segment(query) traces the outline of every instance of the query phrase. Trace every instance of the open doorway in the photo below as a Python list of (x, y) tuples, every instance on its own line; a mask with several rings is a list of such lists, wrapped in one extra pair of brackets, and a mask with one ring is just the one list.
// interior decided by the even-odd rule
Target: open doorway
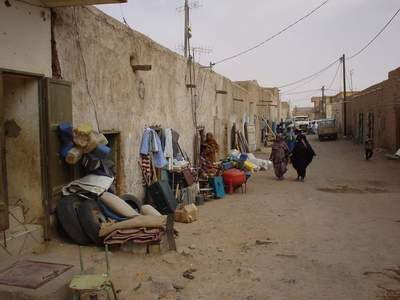
[(7, 184), (9, 212), (16, 207), (20, 207), (24, 215), (17, 218), (23, 217), (25, 223), (38, 223), (40, 218), (43, 214), (42, 197), (41, 150), (39, 106), (39, 81), (37, 78), (18, 75), (3, 75), (3, 96), (2, 100), (3, 112), (5, 159), (5, 175)]
[[(57, 201), (60, 197), (61, 187), (70, 181), (72, 173), (60, 158), (60, 142), (58, 136), (58, 125), (62, 122), (72, 122), (71, 83), (42, 77), (44, 76), (9, 70), (0, 69), (0, 211), (0, 232), (4, 232), (4, 241), (0, 245), (8, 253), (6, 239), (10, 239), (19, 243), (18, 239), (10, 237), (13, 233), (13, 229), (25, 230), (28, 235), (33, 236), (32, 232), (37, 230), (39, 236), (49, 237), (49, 228), (50, 220), (49, 213), (53, 212)], [(24, 236), (25, 232), (16, 235), (23, 238), (21, 249), (26, 248)]]

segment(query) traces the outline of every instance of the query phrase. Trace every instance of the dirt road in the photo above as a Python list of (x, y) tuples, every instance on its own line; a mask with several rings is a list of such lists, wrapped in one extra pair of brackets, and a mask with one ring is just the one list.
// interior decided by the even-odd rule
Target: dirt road
[[(282, 299), (330, 299), (334, 300), (377, 299), (400, 299), (400, 298), (384, 298), (397, 292), (383, 289), (400, 289), (400, 273), (395, 272), (400, 265), (400, 163), (386, 160), (379, 153), (370, 162), (362, 161), (361, 148), (345, 141), (321, 142), (311, 139), (318, 155), (311, 166), (305, 183), (296, 182), (294, 170), (290, 170), (284, 181), (276, 181), (272, 171), (260, 172), (250, 180), (246, 194), (237, 194), (207, 203), (200, 207), (200, 220), (192, 224), (177, 224), (181, 236), (177, 241), (181, 253), (170, 253), (160, 256), (144, 257), (115, 252), (112, 256), (112, 269), (113, 277), (124, 299), (225, 299), (229, 300)], [(93, 249), (92, 262), (101, 265), (103, 255)], [(194, 279), (184, 279), (181, 274), (187, 269), (196, 269), (192, 273)], [(171, 287), (171, 283), (178, 288), (178, 293)]]

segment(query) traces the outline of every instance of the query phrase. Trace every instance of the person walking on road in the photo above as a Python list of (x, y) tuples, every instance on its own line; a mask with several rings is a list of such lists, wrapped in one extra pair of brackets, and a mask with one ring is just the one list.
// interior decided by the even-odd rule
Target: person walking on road
[(304, 181), (306, 174), (306, 169), (313, 159), (314, 156), (316, 155), (313, 149), (309, 143), (305, 135), (301, 133), (296, 137), (296, 143), (292, 152), (292, 156), (291, 158), (294, 169), (297, 171), (297, 181)]
[(270, 157), (270, 159), (273, 163), (275, 174), (278, 180), (282, 180), (284, 179), (284, 175), (287, 171), (287, 166), (289, 159), (289, 150), (287, 145), (283, 139), (281, 135), (278, 135), (275, 141), (272, 146), (272, 151)]
[(373, 149), (374, 147), (373, 140), (368, 136), (365, 142), (364, 149), (365, 147), (365, 159), (368, 160), (373, 156)]

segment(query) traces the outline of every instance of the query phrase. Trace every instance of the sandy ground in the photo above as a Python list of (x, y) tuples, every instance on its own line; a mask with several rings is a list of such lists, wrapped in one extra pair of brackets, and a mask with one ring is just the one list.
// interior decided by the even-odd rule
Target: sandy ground
[[(334, 300), (375, 299), (400, 299), (387, 297), (396, 292), (383, 289), (400, 290), (400, 273), (384, 269), (397, 269), (400, 265), (400, 162), (389, 161), (383, 158), (383, 153), (377, 154), (368, 162), (362, 160), (362, 148), (346, 141), (320, 142), (310, 138), (318, 155), (308, 170), (308, 176), (305, 183), (296, 182), (294, 170), (289, 171), (284, 181), (276, 181), (272, 171), (259, 172), (249, 182), (246, 194), (237, 193), (219, 200), (211, 201), (200, 207), (200, 220), (191, 224), (176, 224), (181, 234), (177, 241), (179, 253), (172, 252), (159, 256), (141, 256), (113, 251), (111, 259), (112, 276), (122, 299), (225, 299), (229, 300), (282, 299), (330, 299)], [(78, 262), (76, 246), (54, 242), (46, 255), (61, 260)], [(84, 249), (86, 260), (98, 270), (104, 269), (103, 253), (94, 247)], [(189, 269), (195, 269), (192, 280), (183, 278), (182, 273)]]

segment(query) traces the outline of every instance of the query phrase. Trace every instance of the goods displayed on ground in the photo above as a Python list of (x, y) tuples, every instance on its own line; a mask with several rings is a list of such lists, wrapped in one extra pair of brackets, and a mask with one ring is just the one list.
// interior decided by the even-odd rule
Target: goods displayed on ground
[[(141, 171), (144, 190), (144, 199), (140, 200), (132, 194), (117, 195), (115, 191), (115, 175), (112, 162), (107, 157), (112, 151), (105, 136), (95, 131), (87, 124), (73, 129), (71, 124), (64, 123), (59, 125), (59, 134), (61, 142), (60, 156), (68, 163), (81, 168), (82, 177), (71, 182), (62, 188), (62, 195), (56, 210), (60, 232), (79, 245), (108, 245), (112, 247), (118, 247), (123, 251), (135, 253), (159, 253), (176, 247), (174, 238), (177, 233), (174, 229), (174, 222), (190, 223), (199, 219), (198, 205), (203, 205), (205, 200), (225, 198), (225, 190), (230, 194), (240, 187), (246, 193), (246, 183), (255, 171), (271, 169), (271, 161), (258, 159), (251, 153), (243, 153), (235, 149), (222, 161), (216, 161), (218, 145), (210, 133), (201, 140), (199, 166), (193, 166), (188, 157), (179, 144), (179, 133), (170, 128), (163, 128), (158, 125), (144, 128), (140, 146), (138, 166)], [(240, 141), (238, 148), (246, 148), (244, 136), (237, 134)]]

